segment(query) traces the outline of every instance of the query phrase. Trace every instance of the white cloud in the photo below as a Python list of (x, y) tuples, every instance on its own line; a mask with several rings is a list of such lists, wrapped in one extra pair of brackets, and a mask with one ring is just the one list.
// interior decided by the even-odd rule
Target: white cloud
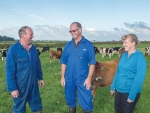
[(32, 15), (28, 15), (30, 16), (41, 20), (44, 20), (44, 18), (34, 15), (30, 14)]
[(86, 28), (87, 31), (95, 31), (95, 29), (93, 28)]
[(53, 26), (45, 25), (38, 25), (33, 28), (34, 34), (35, 39), (38, 40), (42, 39), (43, 40), (67, 40), (71, 39), (71, 36), (68, 31), (68, 28), (64, 26), (60, 25)]
[(20, 12), (16, 9), (12, 9), (10, 10), (15, 11), (19, 13)]
[(150, 28), (149, 24), (142, 22), (137, 22), (133, 23), (124, 23), (125, 27), (126, 28), (120, 28), (114, 29), (116, 33), (117, 33), (117, 32), (122, 34), (123, 35), (131, 33), (133, 33), (138, 36), (139, 40), (142, 40), (140, 41), (145, 40), (150, 40), (149, 38), (150, 34), (149, 36), (150, 32)]
[[(136, 34), (139, 38), (139, 40), (150, 40), (150, 30), (148, 26), (146, 27), (140, 24), (141, 25), (137, 27), (133, 25), (124, 26), (126, 27), (124, 28), (115, 28), (111, 30), (113, 31), (99, 31), (94, 29), (96, 28), (83, 28), (83, 33), (82, 33), (86, 38), (90, 40), (105, 41), (120, 40), (122, 36), (127, 34), (132, 33)], [(68, 27), (61, 25), (49, 26), (51, 25), (37, 25), (33, 27), (32, 27), (34, 34), (34, 40), (71, 40), (72, 36), (71, 35), (68, 31), (69, 31), (69, 27)], [(17, 27), (12, 27), (12, 26), (8, 28), (0, 26), (0, 34), (4, 36), (4, 35), (7, 36), (12, 37), (16, 39), (18, 39), (18, 32), (19, 28)]]
[[(6, 36), (11, 37), (15, 39), (18, 39), (19, 38), (18, 33), (19, 28), (17, 27), (11, 27), (13, 26), (9, 27), (5, 28), (7, 27), (0, 27), (0, 35), (2, 36)], [(1, 28), (2, 28), (2, 29), (1, 30)]]
[(5, 30), (4, 27), (0, 27), (0, 31), (3, 30)]

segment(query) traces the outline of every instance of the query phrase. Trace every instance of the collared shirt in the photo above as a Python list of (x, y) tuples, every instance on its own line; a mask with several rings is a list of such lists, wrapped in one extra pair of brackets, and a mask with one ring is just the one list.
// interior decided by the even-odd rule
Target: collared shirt
[(79, 48), (78, 47), (80, 43), (83, 38), (76, 44), (74, 39), (74, 42), (75, 48)]
[(19, 41), (23, 47), (27, 50), (30, 51), (29, 50), (32, 46), (32, 42), (29, 46), (28, 49), (26, 49), (25, 45), (23, 44), (21, 40), (19, 40)]

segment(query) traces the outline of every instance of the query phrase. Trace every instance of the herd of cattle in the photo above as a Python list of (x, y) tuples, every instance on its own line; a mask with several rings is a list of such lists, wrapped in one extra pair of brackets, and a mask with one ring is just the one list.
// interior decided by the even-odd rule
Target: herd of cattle
[[(98, 48), (94, 46), (94, 48), (95, 54), (100, 53), (102, 56), (103, 59), (107, 54), (110, 58), (115, 54), (113, 53), (117, 53), (119, 57), (118, 59), (104, 62), (96, 62), (95, 70), (93, 75), (91, 85), (92, 83), (92, 93), (93, 97), (94, 97), (98, 88), (98, 87), (102, 87), (109, 86), (111, 84), (115, 74), (116, 70), (120, 57), (125, 50), (123, 49), (125, 48), (118, 47), (106, 48), (102, 48), (98, 49)], [(37, 49), (37, 51), (39, 55), (44, 52), (48, 51), (48, 52), (50, 51), (50, 63), (52, 63), (52, 59), (54, 58), (56, 59), (60, 59), (62, 54), (63, 50), (62, 48), (57, 48), (57, 50), (56, 51), (50, 50), (50, 49), (49, 46), (45, 46), (47, 47), (43, 47), (41, 53), (39, 49)], [(2, 61), (5, 61), (6, 60), (7, 50), (2, 50), (0, 51), (2, 55)], [(145, 57), (148, 57), (148, 53), (150, 53), (150, 47), (146, 47), (145, 50)]]
[[(115, 54), (113, 53), (117, 53), (119, 57), (120, 57), (120, 56), (122, 52), (123, 50), (124, 52), (124, 48), (118, 47), (104, 48), (101, 47), (99, 50), (95, 45), (94, 48), (95, 54), (100, 53), (102, 56), (103, 59), (107, 54), (110, 58)], [(63, 51), (63, 49), (61, 48), (57, 48), (57, 50), (55, 51), (49, 49), (51, 48), (49, 46), (43, 47), (41, 52), (38, 48), (37, 50), (38, 54), (39, 55), (44, 52), (48, 51), (49, 52), (50, 51), (50, 63), (51, 63), (53, 58), (57, 59), (61, 59), (60, 58)], [(2, 57), (2, 61), (5, 61), (6, 60), (6, 56), (7, 50), (0, 50)], [(150, 47), (145, 47), (145, 57), (148, 57), (148, 53), (150, 53)]]

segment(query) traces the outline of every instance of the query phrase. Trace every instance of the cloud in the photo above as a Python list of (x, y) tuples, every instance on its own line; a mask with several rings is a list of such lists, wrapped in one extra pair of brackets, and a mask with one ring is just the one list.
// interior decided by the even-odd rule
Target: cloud
[[(49, 26), (51, 25), (38, 25), (33, 28), (35, 40), (69, 40), (67, 41), (71, 40), (72, 37), (70, 33), (69, 32), (69, 28), (65, 26), (61, 25)], [(83, 34), (82, 32), (83, 36), (85, 36), (87, 39), (92, 40), (97, 40), (98, 37), (100, 40), (109, 40), (111, 38), (110, 35), (112, 36), (109, 32), (101, 31), (97, 31), (93, 28), (83, 28)], [(109, 38), (104, 38), (100, 39), (102, 37), (106, 37), (109, 36)]]
[(116, 31), (119, 31), (119, 29), (117, 28), (112, 28)]
[(37, 15), (31, 15), (33, 14), (29, 15), (30, 16), (34, 18), (41, 19), (39, 20), (44, 20), (44, 18), (36, 16)]
[(18, 32), (19, 28), (17, 27), (11, 27), (13, 26), (7, 27), (1, 27), (0, 25), (0, 32), (1, 36), (6, 36), (11, 37), (16, 39), (20, 38), (18, 36)]
[[(132, 33), (136, 34), (141, 41), (144, 40), (150, 40), (150, 25), (146, 23), (142, 22), (137, 22), (133, 23), (124, 23), (124, 24), (123, 28), (115, 27), (110, 31), (96, 30), (94, 29), (96, 28), (85, 28), (83, 27), (82, 31), (83, 36), (84, 36), (88, 39), (94, 41), (92, 40), (101, 41), (109, 41), (116, 40), (116, 41), (120, 40), (122, 36), (127, 34)], [(33, 27), (32, 27), (34, 34), (34, 39), (32, 40), (69, 40), (67, 41), (71, 40), (72, 36), (71, 35), (68, 31), (69, 31), (69, 27), (68, 27), (61, 25), (49, 26), (51, 25), (37, 25)], [(0, 33), (3, 37), (4, 35), (7, 36), (12, 37), (16, 39), (19, 39), (18, 34), (19, 27), (12, 27), (12, 26), (8, 28), (0, 26)]]
[(20, 12), (16, 9), (12, 9), (10, 10), (15, 11), (19, 13)]
[(92, 28), (86, 28), (87, 31), (94, 31), (96, 29)]
[(134, 29), (135, 28), (146, 29), (150, 30), (150, 26), (147, 24), (143, 22), (136, 22), (132, 24), (126, 23), (123, 24), (128, 28)]
[(5, 28), (4, 27), (0, 27), (0, 31), (5, 30)]
[(33, 29), (35, 36), (36, 39), (47, 40), (66, 40), (71, 39), (71, 36), (68, 31), (69, 31), (69, 28), (66, 27), (61, 25), (49, 26), (51, 25), (36, 25)]
[(124, 26), (124, 28), (114, 28), (114, 31), (125, 35), (126, 34), (132, 33), (137, 35), (138, 36), (140, 40), (149, 40), (150, 32), (150, 24), (142, 22), (127, 23), (125, 21)]
[(146, 23), (142, 22), (136, 22), (131, 24), (127, 23), (124, 23), (125, 26), (127, 30), (131, 32), (142, 36), (142, 35), (146, 37), (149, 36), (150, 32), (150, 25)]

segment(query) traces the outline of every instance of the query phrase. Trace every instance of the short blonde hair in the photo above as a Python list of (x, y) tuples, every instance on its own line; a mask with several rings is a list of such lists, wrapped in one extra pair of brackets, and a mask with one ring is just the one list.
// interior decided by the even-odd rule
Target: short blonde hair
[(126, 34), (128, 35), (124, 35), (121, 39), (123, 41), (127, 39), (128, 38), (132, 39), (131, 40), (131, 42), (135, 42), (136, 46), (139, 42), (137, 36), (134, 34)]

